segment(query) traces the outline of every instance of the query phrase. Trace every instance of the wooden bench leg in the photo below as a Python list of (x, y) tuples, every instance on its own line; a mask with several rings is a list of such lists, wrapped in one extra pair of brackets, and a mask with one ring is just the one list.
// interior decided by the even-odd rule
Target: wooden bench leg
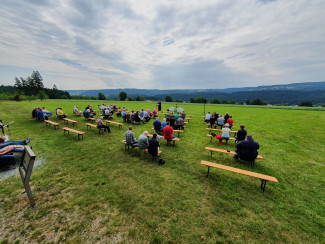
[(212, 155), (213, 151), (209, 151), (211, 152), (211, 157), (212, 159)]
[(263, 192), (264, 193), (267, 180), (266, 182), (266, 180), (262, 180), (261, 184), (261, 188)]
[(209, 174), (210, 166), (209, 168), (208, 166), (208, 170), (206, 178), (207, 176), (208, 178)]

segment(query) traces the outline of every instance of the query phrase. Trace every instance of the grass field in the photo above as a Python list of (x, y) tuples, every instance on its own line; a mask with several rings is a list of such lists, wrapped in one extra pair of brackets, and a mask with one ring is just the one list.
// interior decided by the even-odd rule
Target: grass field
[[(30, 208), (19, 177), (13, 177), (0, 182), (0, 239), (3, 243), (34, 242), (52, 242), (153, 243), (324, 243), (325, 217), (325, 171), (324, 167), (325, 149), (325, 111), (282, 109), (240, 106), (206, 105), (206, 111), (221, 113), (229, 112), (234, 117), (236, 129), (243, 123), (248, 131), (260, 145), (259, 153), (266, 159), (256, 161), (254, 168), (243, 162), (238, 162), (227, 154), (215, 154), (211, 160), (209, 152), (204, 149), (206, 146), (234, 150), (235, 146), (233, 142), (221, 146), (214, 142), (210, 143), (203, 119), (203, 105), (181, 104), (187, 114), (193, 115), (193, 119), (186, 128), (175, 147), (169, 146), (163, 140), (161, 147), (166, 164), (160, 167), (157, 162), (153, 163), (148, 155), (140, 156), (138, 149), (125, 152), (122, 143), (127, 126), (120, 129), (116, 126), (111, 126), (112, 133), (99, 135), (97, 130), (86, 131), (85, 120), (72, 115), (72, 107), (77, 104), (81, 110), (89, 103), (97, 107), (97, 101), (58, 101), (0, 102), (0, 117), (6, 122), (15, 121), (11, 128), (12, 140), (23, 140), (30, 136), (33, 149), (37, 156), (45, 159), (47, 163), (34, 170), (31, 180), (32, 189), (37, 202), (36, 208)], [(50, 111), (54, 112), (57, 106), (62, 106), (69, 117), (78, 121), (77, 130), (85, 131), (84, 140), (78, 141), (75, 134), (63, 135), (63, 121), (59, 121), (61, 130), (56, 130), (30, 117), (34, 106), (45, 106)], [(265, 194), (260, 190), (260, 180), (249, 177), (215, 169), (211, 170), (209, 178), (206, 177), (207, 168), (199, 164), (201, 160), (205, 160), (260, 173), (276, 177), (280, 183), (267, 182)], [(136, 109), (153, 109), (155, 103), (141, 102), (116, 102), (118, 106)], [(134, 125), (134, 131), (137, 138), (145, 130), (151, 131), (152, 121), (144, 125)], [(175, 104), (163, 103), (163, 111)], [(122, 122), (122, 118), (114, 118), (114, 121)], [(50, 120), (58, 121), (54, 116)]]

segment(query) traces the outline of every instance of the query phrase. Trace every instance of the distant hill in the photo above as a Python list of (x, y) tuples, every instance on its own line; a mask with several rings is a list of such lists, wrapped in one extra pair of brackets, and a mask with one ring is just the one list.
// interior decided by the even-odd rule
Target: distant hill
[(238, 88), (216, 89), (179, 89), (169, 90), (147, 89), (114, 89), (92, 90), (67, 90), (72, 95), (97, 96), (99, 92), (103, 93), (107, 98), (116, 99), (119, 93), (122, 91), (126, 92), (130, 97), (142, 96), (152, 100), (164, 100), (167, 95), (172, 96), (173, 100), (178, 99), (189, 102), (190, 98), (204, 97), (209, 100), (216, 98), (220, 100), (232, 100), (241, 101), (252, 100), (259, 98), (272, 104), (297, 104), (304, 100), (311, 100), (315, 104), (325, 104), (325, 81), (322, 82), (296, 83), (281, 85), (263, 86)]

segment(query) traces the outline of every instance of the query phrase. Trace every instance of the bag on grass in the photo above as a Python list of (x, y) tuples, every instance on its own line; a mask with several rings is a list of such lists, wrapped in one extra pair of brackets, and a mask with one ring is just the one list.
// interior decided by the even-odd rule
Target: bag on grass
[(165, 160), (163, 159), (159, 159), (159, 165), (164, 165), (165, 164)]

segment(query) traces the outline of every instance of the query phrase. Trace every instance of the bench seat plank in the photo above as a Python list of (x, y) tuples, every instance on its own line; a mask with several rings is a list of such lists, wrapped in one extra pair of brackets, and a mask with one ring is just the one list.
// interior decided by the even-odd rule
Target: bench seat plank
[(252, 177), (258, 178), (262, 180), (270, 181), (278, 183), (278, 180), (274, 177), (266, 175), (253, 172), (240, 169), (232, 167), (214, 163), (202, 160), (201, 163), (203, 165), (210, 167), (216, 168), (233, 172), (240, 174), (246, 175)]
[[(206, 147), (204, 148), (207, 150), (217, 152), (225, 153), (235, 155), (237, 155), (237, 153), (233, 151), (229, 151), (229, 152), (226, 150), (216, 148)], [(263, 159), (263, 156), (259, 155), (258, 154), (257, 159)]]

